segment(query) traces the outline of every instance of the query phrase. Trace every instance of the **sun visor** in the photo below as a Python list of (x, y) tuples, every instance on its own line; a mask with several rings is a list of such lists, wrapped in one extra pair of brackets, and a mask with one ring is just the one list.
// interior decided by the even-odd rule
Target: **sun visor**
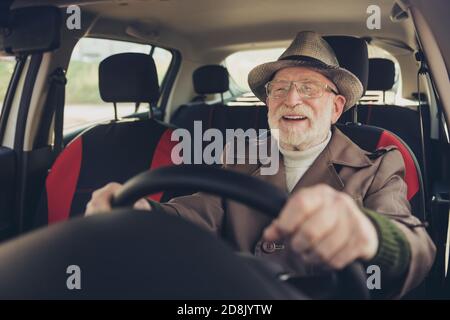
[(22, 54), (51, 51), (57, 49), (60, 44), (61, 12), (57, 7), (49, 6), (42, 6), (38, 7), (27, 7), (10, 10), (6, 25), (2, 27), (0, 43), (0, 51), (4, 51), (8, 54)]

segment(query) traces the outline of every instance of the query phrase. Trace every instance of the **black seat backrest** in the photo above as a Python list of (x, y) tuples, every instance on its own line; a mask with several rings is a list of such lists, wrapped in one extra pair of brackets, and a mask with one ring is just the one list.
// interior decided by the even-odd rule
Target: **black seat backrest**
[(205, 95), (210, 94), (222, 94), (229, 90), (229, 81), (228, 72), (225, 67), (218, 65), (206, 65), (195, 70), (193, 74), (193, 83), (194, 89), (198, 96), (195, 97), (192, 102), (180, 106), (171, 117), (171, 123), (176, 126), (193, 132), (194, 125), (194, 121), (201, 121), (203, 129), (204, 130), (212, 127), (214, 108), (218, 105), (222, 105), (222, 103), (209, 104), (204, 101)]
[(118, 103), (124, 102), (145, 103), (155, 104), (158, 100), (160, 95), (156, 66), (152, 57), (146, 54), (136, 53), (123, 53), (113, 55), (104, 59), (99, 66), (99, 84), (100, 96), (105, 102)]
[[(44, 225), (66, 220), (77, 215), (82, 215), (93, 191), (112, 181), (123, 183), (130, 178), (143, 171), (173, 164), (179, 159), (172, 159), (171, 152), (176, 143), (171, 140), (172, 128), (153, 119), (146, 119), (137, 121), (128, 119), (100, 124), (89, 128), (68, 144), (54, 162), (46, 179), (45, 190), (39, 206), (35, 221), (36, 226)], [(102, 61), (99, 68), (99, 88), (102, 99), (108, 102), (114, 102), (155, 103), (159, 96), (159, 89), (155, 65), (151, 56), (139, 53), (125, 53), (111, 56)], [(158, 194), (150, 196), (155, 200), (167, 199), (166, 195)]]
[[(352, 72), (358, 77), (362, 84), (364, 93), (367, 89), (369, 73), (368, 50), (365, 40), (351, 36), (341, 36), (338, 35), (334, 36), (325, 36), (324, 39), (329, 43), (336, 55), (340, 66)], [(338, 121), (340, 123), (352, 122), (352, 108), (346, 112), (342, 114)]]
[(209, 94), (217, 94), (215, 93), (223, 94), (229, 90), (229, 77), (228, 72), (226, 68), (220, 65), (206, 65), (196, 69), (193, 74), (193, 84), (195, 92), (199, 95), (203, 96)]
[(350, 71), (357, 76), (363, 86), (363, 90), (366, 91), (367, 87), (369, 74), (368, 53), (367, 45), (365, 40), (351, 36), (324, 36), (323, 38), (327, 41), (334, 51), (340, 66)]
[(395, 83), (395, 65), (393, 61), (389, 59), (381, 58), (370, 58), (369, 61), (369, 70), (368, 85), (367, 90), (375, 90), (384, 92), (392, 89)]

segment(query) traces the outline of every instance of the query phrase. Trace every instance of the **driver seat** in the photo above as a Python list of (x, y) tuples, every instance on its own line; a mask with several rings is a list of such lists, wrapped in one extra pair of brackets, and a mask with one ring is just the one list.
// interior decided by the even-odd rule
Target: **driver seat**
[[(344, 121), (336, 125), (339, 129), (361, 148), (375, 154), (382, 152), (394, 147), (399, 150), (403, 158), (405, 165), (405, 175), (404, 180), (407, 186), (407, 195), (411, 208), (412, 214), (424, 222), (426, 218), (425, 210), (426, 206), (425, 199), (425, 191), (420, 167), (414, 154), (406, 143), (396, 135), (388, 130), (373, 126)], [(335, 53), (340, 65), (355, 74), (361, 82), (365, 91), (368, 85), (370, 72), (367, 45), (365, 40), (356, 37), (348, 36), (325, 36), (324, 38), (332, 48)], [(350, 115), (351, 109), (340, 117), (344, 118)]]
[[(116, 120), (94, 126), (83, 132), (70, 143), (58, 156), (52, 166), (46, 179), (44, 193), (39, 204), (34, 223), (35, 227), (67, 220), (72, 217), (84, 214), (86, 204), (90, 199), (93, 191), (112, 181), (123, 183), (140, 172), (174, 164), (171, 158), (171, 150), (177, 142), (171, 141), (172, 127), (151, 118), (143, 120), (130, 119)], [(109, 57), (103, 60), (99, 67), (99, 88), (102, 99), (106, 102), (118, 103), (122, 102), (147, 103), (151, 106), (157, 103), (160, 94), (156, 68), (153, 58), (149, 55), (140, 53), (121, 53)], [(165, 194), (160, 193), (148, 197), (156, 201), (163, 201), (168, 200)]]

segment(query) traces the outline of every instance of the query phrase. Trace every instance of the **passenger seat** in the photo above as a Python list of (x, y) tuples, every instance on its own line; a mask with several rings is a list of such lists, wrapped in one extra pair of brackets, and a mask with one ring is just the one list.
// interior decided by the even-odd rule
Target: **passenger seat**
[[(153, 119), (140, 120), (128, 119), (99, 124), (86, 130), (68, 144), (55, 161), (50, 170), (45, 183), (45, 190), (39, 205), (35, 220), (35, 227), (67, 220), (72, 217), (82, 215), (93, 191), (112, 181), (123, 183), (140, 172), (172, 165), (171, 151), (176, 142), (171, 142), (171, 134), (174, 129)], [(138, 53), (124, 53), (111, 56), (102, 61), (99, 68), (99, 88), (101, 97), (105, 102), (118, 103), (126, 102), (155, 104), (158, 100), (160, 94), (155, 63), (150, 55)], [(160, 201), (168, 200), (169, 196), (161, 193), (150, 196), (153, 200)]]

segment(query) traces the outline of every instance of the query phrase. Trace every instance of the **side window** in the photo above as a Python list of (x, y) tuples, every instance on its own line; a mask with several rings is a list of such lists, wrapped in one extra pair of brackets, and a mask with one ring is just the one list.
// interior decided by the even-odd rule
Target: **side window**
[[(172, 58), (171, 52), (167, 50), (149, 45), (105, 39), (87, 38), (83, 38), (78, 42), (73, 51), (67, 73), (67, 80), (65, 104), (64, 117), (64, 134), (92, 124), (114, 119), (114, 109), (112, 104), (104, 102), (100, 96), (98, 82), (98, 68), (101, 61), (107, 57), (117, 53), (132, 52), (151, 54), (155, 60), (160, 85), (162, 83), (167, 72)], [(117, 109), (119, 118), (135, 113), (135, 106), (132, 102), (131, 104), (119, 103)], [(148, 105), (143, 104), (139, 110), (140, 112), (148, 110)]]
[(159, 85), (161, 86), (164, 79), (169, 69), (172, 59), (172, 53), (169, 51), (165, 49), (157, 47), (155, 47), (152, 56), (155, 61), (158, 75)]
[(14, 69), (15, 63), (16, 65), (15, 57), (4, 57), (0, 56), (0, 114), (1, 114), (5, 97)]

